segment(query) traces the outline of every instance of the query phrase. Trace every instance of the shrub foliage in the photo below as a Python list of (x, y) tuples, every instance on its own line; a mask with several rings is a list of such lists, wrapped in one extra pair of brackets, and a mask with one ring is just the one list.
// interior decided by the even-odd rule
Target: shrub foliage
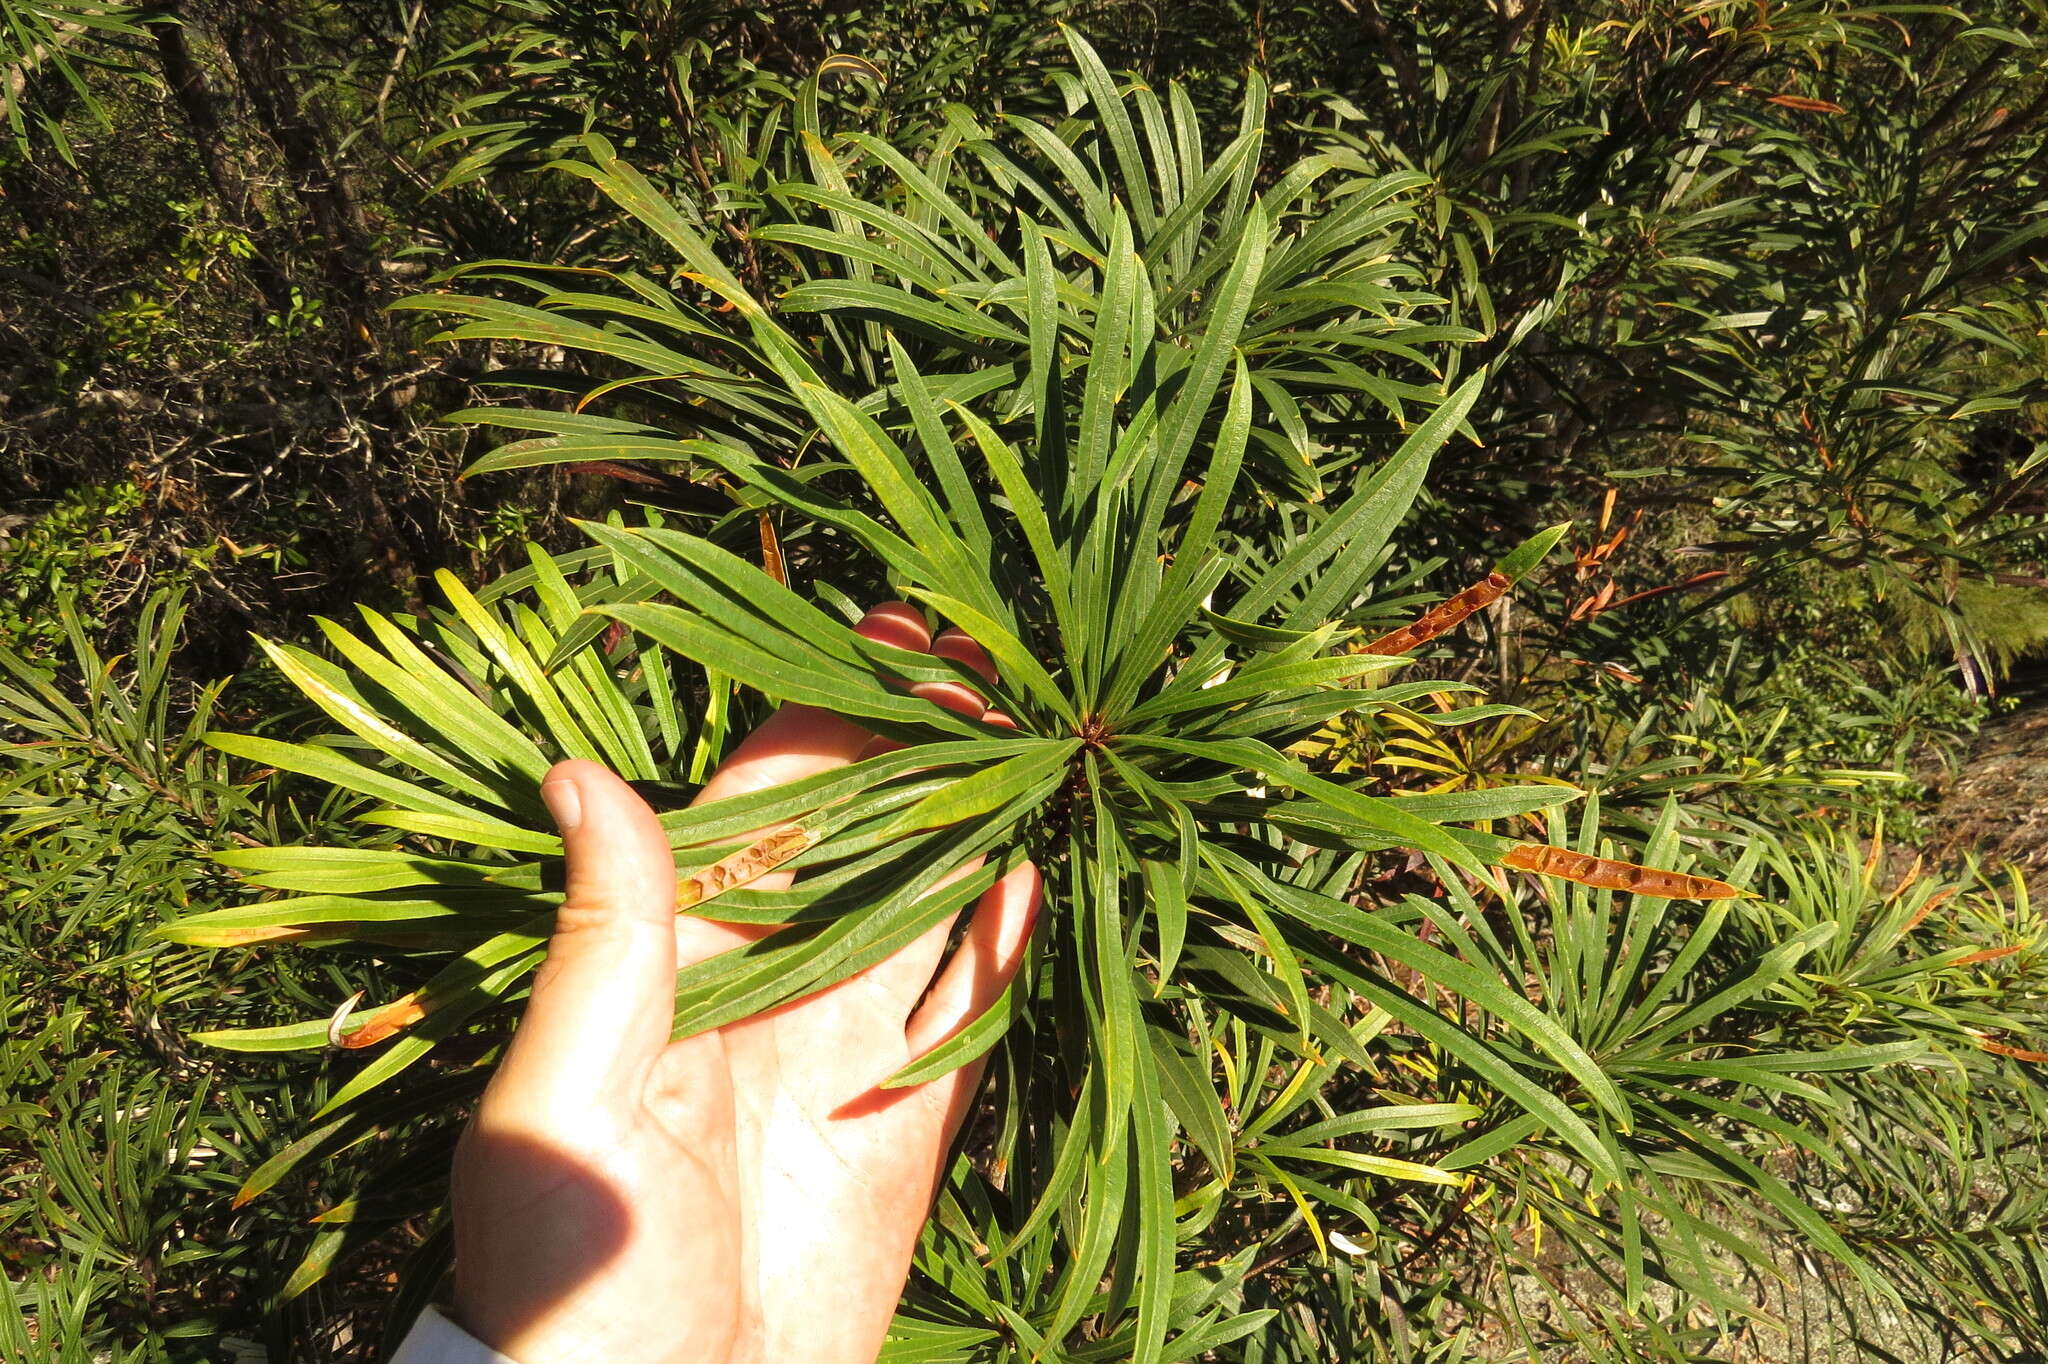
[[(2039, 642), (2041, 82), (2026, 14), (1691, 6), (1619, 19), (1581, 7), (1197, 6), (1170, 25), (1118, 4), (1074, 8), (1079, 33), (1001, 4), (979, 28), (920, 0), (833, 14), (655, 2), (367, 8), (0, 3), (0, 191), (68, 223), (51, 175), (129, 176), (94, 202), (156, 202), (162, 180), (89, 154), (155, 112), (153, 72), (195, 129), (215, 89), (240, 91), (261, 133), (244, 157), (198, 156), (219, 203), (166, 207), (176, 265), (161, 286), (55, 285), (69, 244), (39, 225), (0, 254), (52, 324), (0, 393), (25, 488), (75, 464), (85, 486), (23, 540), (0, 678), (0, 1009), (8, 1357), (190, 1359), (240, 1336), (321, 1358), (388, 1346), (447, 1271), (444, 1161), (546, 944), (561, 868), (537, 784), (553, 760), (592, 757), (631, 778), (660, 811), (683, 872), (790, 865), (791, 890), (730, 889), (682, 910), (783, 930), (678, 976), (677, 1030), (705, 1029), (844, 979), (962, 905), (1019, 856), (1046, 869), (1050, 912), (1010, 995), (898, 1083), (990, 1055), (989, 1085), (925, 1234), (890, 1359), (1708, 1359), (1781, 1351), (1784, 1319), (1833, 1302), (1843, 1348), (1896, 1358), (2011, 1360), (2041, 1350), (2040, 924), (2017, 877), (1923, 864), (1887, 847), (1917, 764), (1957, 745), (2001, 665)], [(735, 735), (784, 700), (833, 706), (906, 747), (772, 792), (688, 807)], [(900, 595), (989, 648), (1012, 730), (964, 720), (907, 692), (958, 670), (854, 635), (860, 604)], [(389, 576), (415, 589), (300, 628), (278, 584), (362, 520)], [(275, 622), (230, 690), (187, 682), (228, 619)], [(75, 589), (140, 622), (132, 661), (107, 646), (68, 602)], [(135, 591), (151, 566), (206, 585), (196, 648), (173, 598)], [(1844, 641), (1898, 638), (1895, 655), (1844, 659)], [(148, 458), (106, 460), (147, 419)], [(464, 451), (463, 494), (433, 490)]]

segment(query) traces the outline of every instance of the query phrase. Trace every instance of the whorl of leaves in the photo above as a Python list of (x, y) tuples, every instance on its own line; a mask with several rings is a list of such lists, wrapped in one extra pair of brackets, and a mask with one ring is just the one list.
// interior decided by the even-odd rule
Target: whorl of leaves
[[(1500, 1184), (1611, 1253), (1632, 1308), (1663, 1282), (1734, 1313), (1719, 1257), (1762, 1253), (1700, 1212), (1693, 1186), (1723, 1181), (1859, 1273), (1862, 1260), (1827, 1221), (1746, 1149), (1745, 1129), (1812, 1146), (1796, 1123), (1714, 1094), (1782, 1091), (1781, 1072), (1890, 1064), (1915, 1048), (1744, 1056), (1705, 1030), (1780, 983), (1833, 929), (1817, 924), (1747, 955), (1715, 948), (1736, 911), (1721, 901), (1664, 952), (1668, 900), (1613, 889), (1733, 893), (1713, 877), (1623, 878), (1590, 808), (1575, 834), (1554, 813), (1579, 793), (1559, 783), (1389, 797), (1322, 775), (1288, 751), (1332, 719), (1470, 686), (1390, 677), (1407, 660), (1357, 647), (1396, 623), (1372, 605), (1372, 580), (1439, 447), (1456, 437), (1483, 380), (1433, 373), (1422, 346), (1473, 337), (1435, 324), (1397, 249), (1424, 177), (1351, 178), (1316, 154), (1261, 180), (1262, 97), (1254, 84), (1237, 135), (1211, 154), (1184, 94), (1120, 85), (1077, 37), (1064, 122), (950, 116), (916, 160), (864, 132), (827, 134), (804, 97), (750, 244), (784, 259), (800, 282), (770, 299), (735, 274), (699, 212), (670, 201), (596, 137), (566, 164), (643, 228), (651, 250), (639, 267), (560, 278), (500, 261), (459, 273), (533, 291), (531, 303), (444, 290), (410, 305), (463, 319), (445, 335), (563, 346), (593, 371), (573, 410), (483, 407), (463, 419), (541, 432), (489, 455), (469, 472), (654, 461), (728, 488), (737, 509), (703, 534), (617, 518), (476, 593), (443, 574), (444, 609), (323, 626), (332, 655), (271, 644), (272, 662), (349, 735), (313, 744), (219, 734), (226, 751), (369, 798), (362, 820), (405, 836), (386, 848), (246, 848), (222, 859), (281, 898), (193, 917), (167, 930), (184, 942), (343, 941), (424, 951), (445, 962), (421, 988), (351, 1020), (378, 1048), (325, 1105), (326, 1123), (252, 1175), (244, 1199), (375, 1125), (398, 1077), (480, 1016), (516, 1000), (546, 947), (561, 852), (536, 793), (552, 760), (594, 758), (652, 791), (685, 874), (744, 858), (761, 828), (801, 828), (792, 889), (726, 888), (691, 911), (786, 929), (678, 976), (677, 1030), (708, 1029), (841, 980), (924, 932), (1026, 853), (1047, 869), (1050, 913), (1021, 981), (991, 1014), (897, 1078), (922, 1078), (994, 1049), (992, 1112), (952, 1176), (919, 1260), (924, 1286), (890, 1347), (905, 1358), (1187, 1358), (1255, 1332), (1271, 1315), (1244, 1305), (1257, 1250), (1300, 1228), (1327, 1254), (1326, 1220), (1379, 1236), (1385, 1189)], [(717, 757), (733, 690), (830, 707), (907, 746), (817, 778), (695, 809), (681, 780)], [(954, 664), (872, 643), (849, 629), (852, 594), (884, 585), (980, 640), (1002, 670), (991, 697), (1018, 725), (997, 730), (909, 695), (908, 683), (960, 678)], [(1548, 812), (1547, 850), (1520, 863), (1582, 878), (1539, 929), (1499, 871), (1516, 844), (1485, 826)], [(1278, 1203), (1291, 1220), (1218, 1264), (1179, 1257), (1180, 1243)], [(324, 1018), (204, 1039), (244, 1050), (320, 1048), (334, 1029)], [(1447, 900), (1359, 893), (1391, 854), (1429, 869)], [(787, 584), (726, 546), (767, 515), (790, 550)], [(1687, 860), (1678, 809), (1668, 806), (1646, 849), (1660, 865)], [(1401, 1067), (1427, 1057), (1441, 1101), (1409, 1102)], [(1547, 531), (1498, 566), (1512, 582), (1558, 540)], [(1610, 1215), (1573, 1224), (1567, 1206), (1592, 1196)], [(1475, 705), (1439, 724), (1501, 714)]]

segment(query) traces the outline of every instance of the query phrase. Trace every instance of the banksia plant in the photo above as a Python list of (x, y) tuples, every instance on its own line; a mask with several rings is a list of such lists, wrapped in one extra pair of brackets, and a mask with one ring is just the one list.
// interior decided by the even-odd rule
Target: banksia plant
[[(1437, 450), (1460, 434), (1482, 380), (1451, 372), (1463, 330), (1439, 326), (1400, 262), (1422, 177), (1355, 178), (1329, 155), (1261, 173), (1262, 95), (1254, 82), (1237, 136), (1212, 153), (1183, 94), (1121, 87), (1077, 39), (1065, 122), (983, 125), (959, 110), (911, 154), (860, 132), (827, 135), (803, 99), (791, 135), (763, 134), (745, 213), (670, 203), (600, 140), (566, 166), (644, 228), (650, 255), (633, 269), (474, 268), (527, 302), (447, 288), (408, 305), (458, 319), (445, 336), (560, 347), (581, 356), (582, 376), (507, 376), (577, 395), (567, 408), (485, 407), (462, 419), (534, 433), (479, 460), (471, 478), (564, 463), (716, 490), (716, 512), (590, 522), (585, 549), (549, 554), (475, 592), (444, 574), (433, 610), (324, 625), (326, 652), (266, 644), (271, 660), (347, 734), (311, 743), (216, 735), (220, 748), (363, 796), (364, 846), (237, 849), (221, 860), (278, 897), (182, 921), (171, 936), (216, 947), (346, 943), (440, 963), (416, 990), (293, 1026), (204, 1039), (242, 1049), (335, 1047), (368, 1058), (335, 1092), (319, 1128), (252, 1174), (243, 1196), (427, 1103), (395, 1080), (515, 1002), (545, 949), (561, 851), (536, 789), (553, 760), (595, 758), (639, 784), (664, 813), (690, 913), (784, 929), (678, 976), (676, 1030), (706, 1030), (836, 983), (926, 931), (1027, 854), (1046, 871), (1048, 908), (1025, 975), (989, 1014), (894, 1077), (905, 1084), (992, 1053), (990, 1091), (928, 1235), (894, 1351), (906, 1358), (1183, 1359), (1228, 1346), (1271, 1318), (1247, 1304), (1256, 1248), (1303, 1232), (1306, 1255), (1379, 1236), (1386, 1191), (1440, 1200), (1517, 1151), (1522, 1179), (1570, 1168), (1618, 1212), (1632, 1302), (1665, 1261), (1642, 1255), (1640, 1226), (1678, 1206), (1640, 1193), (1644, 1174), (1677, 1140), (1598, 1046), (1604, 1028), (1537, 987), (1536, 941), (1461, 943), (1443, 909), (1365, 896), (1366, 876), (1397, 864), (1431, 870), (1483, 919), (1473, 895), (1512, 895), (1502, 865), (1577, 882), (1578, 923), (1604, 923), (1614, 896), (1731, 898), (1731, 884), (1618, 859), (1593, 824), (1512, 839), (1502, 829), (1577, 797), (1558, 783), (1405, 795), (1370, 792), (1289, 752), (1335, 719), (1473, 688), (1432, 678), (1413, 655), (1528, 571), (1558, 538), (1540, 534), (1476, 587), (1426, 615), (1376, 606), (1372, 586)], [(743, 717), (785, 700), (832, 708), (904, 746), (826, 774), (696, 809), (685, 803)], [(1661, 1064), (1680, 1066), (1692, 1033), (1791, 968), (1803, 941), (1704, 990), (1689, 980), (1701, 952), (1612, 995)], [(1000, 668), (994, 683), (854, 634), (852, 603), (886, 590), (974, 637)], [(1015, 728), (968, 719), (910, 694), (910, 684), (950, 679), (987, 691)], [(1228, 1225), (1239, 1254), (1183, 1258), (1180, 1243)], [(1669, 819), (1651, 850), (1672, 864), (1689, 856)], [(436, 1082), (435, 1103), (481, 1084), (474, 1069)], [(748, 887), (774, 866), (798, 873), (789, 890)], [(1438, 724), (1502, 714), (1477, 702)]]

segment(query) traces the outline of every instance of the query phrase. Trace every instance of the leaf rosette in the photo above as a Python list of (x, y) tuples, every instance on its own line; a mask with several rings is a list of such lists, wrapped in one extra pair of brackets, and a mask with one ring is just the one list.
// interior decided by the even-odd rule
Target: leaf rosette
[[(573, 411), (493, 406), (459, 417), (540, 432), (478, 460), (472, 476), (553, 465), (668, 467), (723, 488), (733, 509), (690, 531), (659, 515), (584, 524), (589, 543), (472, 590), (442, 574), (443, 608), (323, 626), (331, 654), (267, 643), (270, 658), (346, 735), (309, 743), (215, 735), (226, 751), (358, 794), (388, 847), (239, 849), (220, 860), (282, 897), (180, 921), (168, 935), (198, 944), (358, 943), (443, 961), (418, 990), (343, 1017), (204, 1039), (248, 1049), (379, 1048), (328, 1102), (329, 1126), (259, 1169), (245, 1195), (352, 1131), (348, 1114), (449, 1038), (517, 998), (542, 956), (559, 892), (559, 847), (537, 793), (553, 760), (593, 758), (641, 785), (661, 810), (686, 891), (678, 911), (780, 930), (678, 975), (677, 1033), (709, 1029), (837, 983), (918, 937), (1028, 854), (1046, 871), (1048, 914), (1024, 975), (990, 1013), (894, 1077), (910, 1084), (996, 1050), (991, 1115), (941, 1207), (1044, 1288), (1016, 1338), (1062, 1341), (1085, 1316), (1105, 1322), (1098, 1342), (1149, 1361), (1215, 1347), (1264, 1320), (1230, 1308), (1229, 1274), (1175, 1273), (1175, 1242), (1208, 1224), (1241, 1180), (1284, 1189), (1314, 1225), (1312, 1206), (1363, 1207), (1329, 1178), (1461, 1184), (1459, 1147), (1433, 1161), (1337, 1146), (1338, 1138), (1445, 1130), (1481, 1115), (1473, 1104), (1394, 1104), (1279, 1133), (1388, 1027), (1426, 1040), (1510, 1112), (1472, 1140), (1547, 1132), (1603, 1182), (1623, 1180), (1630, 1104), (1581, 1038), (1513, 979), (1430, 942), (1417, 914), (1360, 907), (1361, 877), (1393, 850), (1482, 879), (1503, 862), (1647, 895), (1736, 893), (1704, 877), (1628, 878), (1592, 852), (1532, 854), (1490, 828), (1576, 798), (1559, 783), (1397, 795), (1323, 775), (1289, 751), (1335, 719), (1474, 688), (1404, 675), (1411, 652), (1509, 589), (1558, 539), (1544, 531), (1472, 590), (1410, 624), (1373, 605), (1373, 581), (1438, 449), (1459, 434), (1481, 385), (1443, 360), (1474, 333), (1428, 321), (1435, 298), (1402, 287), (1401, 237), (1418, 210), (1421, 177), (1347, 178), (1317, 155), (1261, 180), (1262, 96), (1254, 83), (1237, 137), (1210, 157), (1185, 94), (1120, 87), (1077, 38), (1070, 120), (990, 128), (957, 111), (915, 158), (863, 132), (825, 137), (808, 99), (743, 232), (791, 273), (783, 289), (740, 277), (714, 246), (715, 213), (669, 202), (598, 138), (568, 165), (640, 226), (673, 266), (588, 271), (575, 290), (503, 261), (465, 271), (536, 291), (531, 304), (444, 290), (406, 305), (462, 319), (444, 335), (576, 351), (589, 366)], [(714, 805), (686, 806), (730, 726), (734, 697), (829, 707), (903, 746), (836, 770)], [(849, 625), (852, 596), (884, 588), (979, 641), (998, 678), (862, 638)], [(1295, 1068), (1261, 1121), (1226, 1116), (1210, 1054)], [(909, 691), (932, 681), (968, 681), (1015, 722), (1010, 729), (959, 716)], [(769, 572), (733, 546), (764, 517), (780, 528)], [(926, 1271), (973, 1305), (972, 1272), (935, 1250)], [(1489, 1031), (1408, 985), (1419, 978), (1494, 1020)], [(773, 866), (798, 873), (787, 890), (748, 884)]]

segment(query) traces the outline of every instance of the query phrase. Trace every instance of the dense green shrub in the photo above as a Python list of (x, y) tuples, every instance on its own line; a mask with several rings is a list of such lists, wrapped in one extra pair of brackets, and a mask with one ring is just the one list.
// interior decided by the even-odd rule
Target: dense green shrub
[[(1191, 102), (1121, 89), (1077, 39), (1072, 118), (997, 132), (956, 117), (912, 161), (865, 133), (828, 134), (801, 97), (793, 115), (805, 165), (773, 184), (747, 231), (798, 272), (772, 309), (727, 268), (704, 231), (596, 138), (570, 164), (675, 255), (566, 292), (539, 277), (533, 304), (444, 291), (415, 305), (464, 318), (449, 339), (553, 340), (598, 367), (576, 409), (484, 408), (467, 419), (543, 432), (479, 460), (472, 476), (563, 462), (661, 461), (724, 473), (739, 505), (708, 537), (653, 525), (590, 524), (591, 550), (548, 555), (478, 595), (443, 577), (449, 610), (325, 631), (343, 666), (279, 645), (272, 660), (355, 738), (337, 747), (220, 735), (216, 745), (378, 801), (362, 818), (421, 840), (380, 852), (280, 846), (228, 855), (255, 883), (300, 895), (181, 920), (173, 937), (217, 946), (262, 937), (382, 943), (453, 955), (426, 983), (361, 1016), (359, 1044), (394, 1037), (327, 1102), (330, 1113), (377, 1115), (408, 1073), (517, 991), (545, 946), (553, 840), (535, 793), (548, 761), (593, 756), (644, 782), (675, 783), (718, 729), (679, 721), (728, 689), (834, 706), (911, 747), (745, 801), (663, 817), (686, 869), (734, 856), (743, 830), (794, 821), (807, 832), (793, 891), (727, 891), (709, 913), (791, 928), (680, 977), (677, 1026), (704, 1029), (835, 982), (905, 941), (1027, 849), (1047, 868), (1054, 914), (1029, 985), (909, 1074), (931, 1073), (997, 1046), (993, 1126), (954, 1171), (896, 1347), (926, 1358), (1184, 1356), (1246, 1340), (1247, 1358), (1287, 1357), (1268, 1308), (1332, 1249), (1418, 1287), (1445, 1246), (1543, 1227), (1604, 1285), (1609, 1310), (1703, 1340), (1700, 1310), (1741, 1331), (1738, 1265), (1771, 1265), (1770, 1232), (1794, 1235), (1881, 1300), (1897, 1291), (1771, 1163), (1784, 1142), (1829, 1157), (1813, 1119), (1774, 1103), (1925, 1055), (1931, 1027), (1759, 1047), (1753, 1011), (1778, 998), (1844, 928), (1575, 886), (1536, 898), (1484, 871), (1513, 845), (1489, 831), (1574, 797), (1558, 783), (1384, 797), (1321, 776), (1285, 751), (1332, 720), (1461, 689), (1448, 681), (1359, 686), (1398, 662), (1354, 645), (1372, 624), (1401, 619), (1369, 581), (1434, 452), (1471, 409), (1479, 384), (1430, 389), (1430, 355), (1476, 335), (1429, 321), (1391, 242), (1413, 216), (1420, 176), (1356, 180), (1314, 157), (1253, 197), (1258, 89), (1236, 142), (1206, 155)], [(994, 695), (1020, 729), (986, 731), (907, 697), (901, 681), (950, 673), (851, 634), (852, 601), (886, 585), (981, 639), (1005, 671)], [(1760, 858), (1669, 805), (1625, 847), (1604, 843), (1597, 802), (1574, 827), (1555, 816), (1539, 840), (1671, 866), (1702, 856), (1749, 882)], [(1349, 495), (1324, 496), (1323, 432), (1396, 425)], [(1514, 1305), (1440, 1270), (1420, 1293), (1441, 1322), (1514, 1322)], [(263, 1050), (323, 1045), (320, 1018), (206, 1040)], [(789, 586), (724, 546), (768, 524)], [(1422, 864), (1416, 891), (1387, 886), (1372, 854), (1398, 848)], [(1367, 1313), (1342, 1319), (1366, 1357), (1400, 1348)], [(930, 887), (961, 860), (996, 860), (943, 895)], [(1510, 580), (1540, 561), (1553, 532), (1502, 562)], [(1014, 226), (989, 234), (983, 196), (1014, 205)]]
[[(366, 1357), (446, 1269), (446, 1147), (501, 1041), (547, 925), (552, 837), (531, 788), (548, 759), (595, 755), (644, 782), (693, 866), (775, 816), (812, 828), (796, 891), (726, 895), (716, 913), (794, 923), (767, 948), (683, 979), (686, 1024), (826, 983), (945, 907), (920, 890), (976, 850), (1032, 849), (1051, 870), (1056, 904), (1027, 985), (935, 1066), (995, 1045), (990, 1119), (955, 1167), (900, 1321), (902, 1358), (1540, 1359), (1769, 1359), (1789, 1348), (1771, 1319), (1834, 1304), (1836, 1347), (1866, 1357), (2010, 1360), (2041, 1349), (2040, 930), (2023, 884), (1883, 854), (1968, 735), (1997, 671), (2040, 643), (2042, 33), (2025, 6), (1883, 13), (1820, 0), (1756, 6), (1196, 5), (1063, 7), (1127, 78), (1032, 7), (565, 4), (124, 6), (0, 0), (0, 215), (0, 469), (7, 491), (0, 695), (0, 1138), (8, 1357), (200, 1359), (258, 1337), (279, 1357)], [(920, 748), (714, 819), (681, 807), (728, 741), (783, 696), (829, 699)], [(1020, 733), (976, 732), (891, 687), (916, 669), (844, 632), (853, 603), (901, 591), (995, 646)], [(1510, 838), (1725, 877), (1757, 898), (1701, 905), (1502, 874)], [(1417, 682), (1360, 648), (1501, 565), (1518, 588), (1426, 647)], [(377, 1050), (319, 1054), (338, 1006), (399, 1031)], [(236, 672), (250, 623), (274, 640), (226, 694), (183, 680)], [(198, 585), (191, 630), (146, 589), (174, 578)], [(374, 599), (359, 623), (307, 623), (353, 594)], [(436, 292), (381, 312), (431, 269)]]
[(103, 657), (67, 598), (56, 603), (57, 654), (38, 665), (0, 647), (0, 734), (7, 778), (0, 790), (0, 1053), (0, 1234), (11, 1291), (28, 1318), (0, 1312), (0, 1347), (10, 1359), (176, 1358), (225, 1333), (256, 1339), (288, 1270), (278, 1250), (305, 1240), (304, 1223), (334, 1186), (294, 1191), (274, 1204), (237, 1211), (229, 1199), (254, 1163), (302, 1127), (329, 1085), (316, 1068), (271, 1058), (234, 1057), (189, 1044), (186, 1034), (212, 1026), (251, 1026), (316, 1007), (345, 984), (375, 988), (381, 974), (367, 963), (264, 962), (173, 945), (157, 932), (177, 916), (240, 898), (231, 876), (211, 860), (219, 839), (242, 843), (346, 835), (322, 793), (240, 775), (199, 740), (211, 724), (277, 707), (281, 692), (254, 692), (224, 705), (219, 686), (187, 683), (173, 669), (185, 612), (179, 599), (158, 593), (143, 604), (135, 636), (121, 656)]

